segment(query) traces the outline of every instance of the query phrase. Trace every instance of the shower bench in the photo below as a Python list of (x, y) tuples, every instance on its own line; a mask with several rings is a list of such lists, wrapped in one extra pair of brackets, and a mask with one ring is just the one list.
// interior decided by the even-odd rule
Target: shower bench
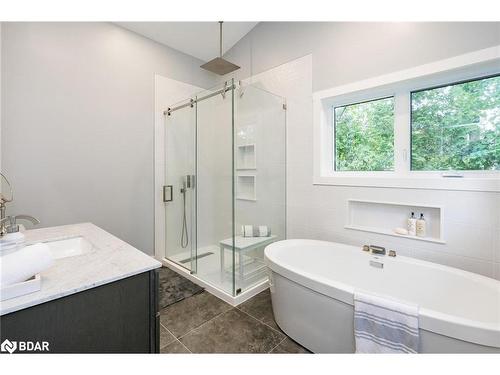
[[(277, 235), (272, 235), (267, 237), (251, 237), (235, 236), (234, 241), (234, 250), (237, 255), (238, 263), (238, 276), (241, 288), (245, 279), (244, 274), (244, 262), (243, 260), (244, 254), (276, 241)], [(232, 237), (220, 241), (220, 268), (221, 276), (223, 278), (225, 261), (225, 251), (233, 249), (233, 240)]]

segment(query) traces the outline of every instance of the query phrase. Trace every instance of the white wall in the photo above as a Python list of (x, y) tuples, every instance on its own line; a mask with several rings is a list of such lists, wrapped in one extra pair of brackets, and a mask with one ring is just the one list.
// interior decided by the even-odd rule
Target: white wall
[(248, 77), (308, 54), (313, 54), (313, 91), (324, 89), (395, 71), (500, 44), (500, 22), (421, 22), (417, 23), (399, 22), (394, 23), (319, 22), (261, 22), (225, 54), (226, 58), (243, 68), (236, 72), (238, 77)]
[[(313, 185), (312, 151), (312, 91), (350, 82), (479, 49), (500, 43), (500, 23), (480, 24), (475, 23), (461, 24), (303, 24), (261, 23), (227, 54), (227, 58), (244, 67), (238, 74), (240, 77), (278, 66), (270, 71), (269, 90), (288, 97), (287, 91), (294, 93), (294, 101), (288, 100), (287, 123), (287, 222), (288, 238), (311, 238), (349, 243), (355, 245), (370, 243), (380, 244), (403, 254), (460, 268), (500, 279), (500, 193), (494, 193), (357, 187), (323, 186)], [(445, 245), (349, 230), (343, 227), (347, 222), (347, 202), (349, 198), (385, 201), (420, 202), (445, 206)], [(305, 58), (281, 66), (277, 65), (312, 51), (312, 63)]]
[(148, 253), (153, 254), (153, 170), (154, 74), (156, 73), (203, 87), (211, 87), (214, 77), (199, 68), (201, 61), (164, 46), (112, 24), (104, 23), (4, 23), (2, 33), (2, 169), (10, 179), (15, 191), (15, 201), (8, 208), (9, 213), (27, 213), (39, 218), (44, 226), (90, 221)]

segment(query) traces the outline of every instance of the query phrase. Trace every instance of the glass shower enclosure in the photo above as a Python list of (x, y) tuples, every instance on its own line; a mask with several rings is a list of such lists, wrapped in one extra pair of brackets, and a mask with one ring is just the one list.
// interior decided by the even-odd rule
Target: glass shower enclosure
[(267, 282), (267, 272), (263, 260), (264, 247), (272, 242), (286, 238), (286, 107), (284, 99), (252, 84), (235, 83), (232, 79), (219, 86), (172, 105), (165, 111), (165, 184), (163, 191), (165, 206), (165, 258), (204, 282), (234, 297), (253, 287)]

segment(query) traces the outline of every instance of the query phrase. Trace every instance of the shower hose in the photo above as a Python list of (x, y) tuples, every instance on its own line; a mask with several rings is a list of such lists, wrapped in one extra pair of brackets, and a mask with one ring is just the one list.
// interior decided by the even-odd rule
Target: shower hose
[(189, 240), (187, 228), (186, 206), (186, 188), (185, 186), (182, 190), (183, 198), (183, 214), (182, 225), (181, 242), (181, 246), (182, 248), (186, 248), (188, 246)]

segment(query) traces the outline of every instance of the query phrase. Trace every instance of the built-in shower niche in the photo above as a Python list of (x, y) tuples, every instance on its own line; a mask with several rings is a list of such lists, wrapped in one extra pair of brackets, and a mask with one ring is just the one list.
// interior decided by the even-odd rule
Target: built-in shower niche
[(242, 144), (237, 146), (237, 151), (236, 170), (251, 170), (256, 169), (256, 144)]
[[(414, 203), (374, 201), (350, 199), (347, 201), (348, 221), (344, 228), (348, 229), (369, 232), (417, 240), (439, 243), (445, 243), (443, 233), (443, 207)], [(403, 235), (395, 233), (394, 228), (407, 228), (407, 219), (413, 211), (417, 219), (422, 212), (426, 221), (426, 237), (421, 237), (410, 235)]]
[(237, 175), (236, 178), (236, 185), (237, 183), (236, 190), (237, 190), (236, 195), (236, 199), (241, 200), (256, 201), (256, 175)]

